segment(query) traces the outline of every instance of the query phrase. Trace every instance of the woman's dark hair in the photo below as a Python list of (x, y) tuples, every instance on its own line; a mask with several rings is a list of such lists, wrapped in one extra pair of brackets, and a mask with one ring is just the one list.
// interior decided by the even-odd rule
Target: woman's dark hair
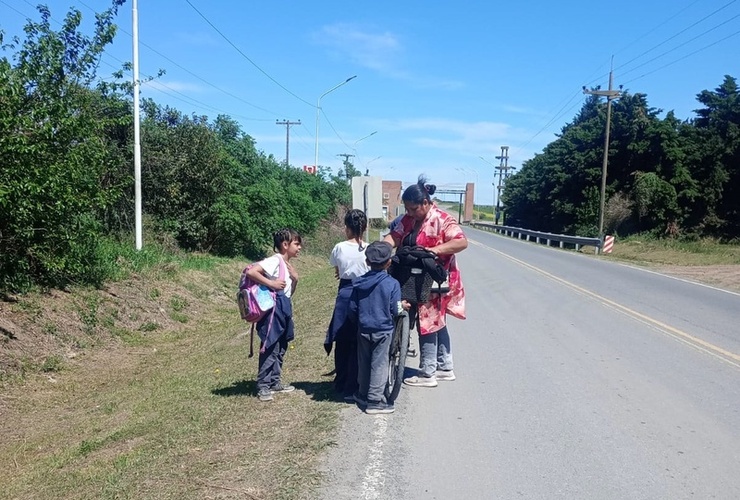
[(405, 189), (402, 196), (402, 201), (418, 205), (421, 205), (425, 199), (430, 203), (432, 202), (431, 197), (436, 191), (436, 186), (432, 184), (427, 184), (426, 176), (420, 175), (416, 184), (410, 186)]
[(366, 231), (368, 222), (365, 214), (362, 210), (356, 209), (352, 209), (346, 213), (344, 220), (345, 226), (351, 230), (353, 236), (359, 237)]
[(302, 238), (300, 234), (296, 231), (292, 229), (288, 228), (283, 228), (274, 233), (273, 238), (274, 245), (273, 246), (274, 250), (279, 252), (282, 246), (282, 242), (286, 242), (290, 243), (296, 241), (300, 244), (302, 244)]

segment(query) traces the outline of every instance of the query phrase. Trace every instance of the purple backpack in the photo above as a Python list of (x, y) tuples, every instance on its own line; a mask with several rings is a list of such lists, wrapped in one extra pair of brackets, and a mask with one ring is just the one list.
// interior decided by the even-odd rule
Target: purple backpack
[[(253, 347), (254, 325), (264, 317), (269, 312), (274, 315), (275, 297), (275, 291), (264, 285), (255, 282), (248, 277), (247, 273), (256, 263), (252, 263), (245, 268), (241, 275), (237, 297), (238, 308), (242, 319), (252, 324), (250, 335), (250, 352), (249, 357), (253, 357)], [(286, 273), (286, 265), (282, 257), (279, 255), (278, 279), (284, 280)], [(268, 335), (272, 322), (272, 317), (268, 329)]]

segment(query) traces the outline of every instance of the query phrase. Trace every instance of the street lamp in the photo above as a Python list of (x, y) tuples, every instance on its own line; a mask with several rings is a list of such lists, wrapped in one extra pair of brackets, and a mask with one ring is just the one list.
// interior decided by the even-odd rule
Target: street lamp
[(356, 151), (356, 147), (357, 143), (374, 135), (377, 134), (377, 131), (373, 131), (373, 132), (357, 140), (353, 143), (353, 148), (352, 146), (353, 151)]
[(315, 139), (315, 167), (318, 172), (319, 164), (318, 166), (319, 150), (319, 129), (320, 113), (321, 109), (320, 104), (322, 98), (326, 95), (340, 87), (358, 76), (355, 75), (333, 87), (319, 96), (316, 107), (316, 116)]

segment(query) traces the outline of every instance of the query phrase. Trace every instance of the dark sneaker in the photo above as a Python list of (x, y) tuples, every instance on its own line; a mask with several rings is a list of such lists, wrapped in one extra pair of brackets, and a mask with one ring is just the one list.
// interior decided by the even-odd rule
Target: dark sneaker
[(259, 390), (257, 397), (258, 397), (259, 401), (263, 402), (272, 401), (273, 399), (273, 394), (270, 389), (264, 388)]
[(281, 383), (277, 383), (270, 388), (271, 393), (284, 393), (291, 392), (295, 390), (295, 387), (291, 385), (282, 385)]
[(343, 401), (346, 403), (353, 404), (357, 403), (356, 402), (354, 394), (348, 394), (350, 395), (344, 395), (343, 397)]
[(393, 404), (380, 401), (376, 402), (368, 402), (365, 412), (368, 414), (389, 414), (395, 411)]
[(368, 403), (365, 397), (364, 397), (358, 393), (355, 393), (353, 396), (354, 402), (363, 407), (367, 405)]

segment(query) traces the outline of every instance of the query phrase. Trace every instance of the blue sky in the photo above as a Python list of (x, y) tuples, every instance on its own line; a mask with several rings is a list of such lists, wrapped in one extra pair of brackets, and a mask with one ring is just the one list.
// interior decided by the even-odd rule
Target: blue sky
[[(354, 154), (356, 167), (384, 178), (412, 182), (422, 172), (439, 187), (458, 188), (465, 182), (477, 182), (476, 203), (493, 203), (493, 167), (503, 145), (509, 146), (509, 164), (516, 167), (539, 151), (574, 117), (584, 100), (582, 85), (607, 85), (610, 60), (614, 55), (614, 82), (631, 92), (647, 93), (649, 104), (687, 119), (693, 116), (698, 91), (717, 88), (726, 73), (740, 78), (740, 0), (623, 0), (617, 3), (537, 0), (514, 2), (427, 1), (319, 2), (200, 0), (138, 0), (141, 78), (165, 69), (166, 75), (142, 87), (142, 95), (190, 114), (231, 114), (256, 141), (259, 149), (284, 161), (286, 149), (286, 127), (275, 125), (278, 120), (302, 121), (290, 128), (290, 163), (298, 167), (314, 164), (316, 105), (320, 95), (353, 75), (357, 77), (321, 98), (319, 163), (337, 170), (341, 164), (340, 154)], [(118, 15), (119, 34), (103, 59), (99, 74), (105, 77), (131, 59), (132, 3), (128, 1)], [(8, 36), (19, 34), (26, 17), (38, 19), (33, 0), (0, 0), (0, 26)], [(93, 9), (102, 10), (109, 2), (101, 0), (48, 0), (53, 18), (61, 21), (70, 6), (77, 6), (89, 27)]]

